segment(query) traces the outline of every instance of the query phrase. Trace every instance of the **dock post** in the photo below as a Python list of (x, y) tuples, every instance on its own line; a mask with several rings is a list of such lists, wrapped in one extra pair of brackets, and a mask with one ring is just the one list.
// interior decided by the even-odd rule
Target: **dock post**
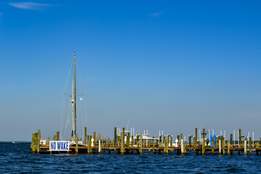
[(181, 154), (184, 154), (185, 153), (184, 142), (183, 137), (181, 140)]
[(189, 136), (189, 141), (188, 139), (189, 143), (189, 147), (191, 147), (192, 143), (192, 136)]
[(40, 146), (41, 134), (40, 129), (38, 129), (37, 136), (37, 153), (41, 152), (40, 151)]
[(221, 137), (222, 141), (221, 140), (222, 148), (222, 154), (226, 154), (225, 147), (225, 137), (223, 136)]
[(60, 140), (60, 133), (61, 132), (57, 131), (57, 140)]
[(231, 154), (230, 147), (231, 149), (230, 145), (231, 147), (230, 140), (227, 145), (227, 154), (230, 155)]
[(230, 137), (230, 144), (233, 144), (233, 134), (231, 132)]
[(142, 135), (138, 135), (137, 139), (138, 137), (138, 150), (139, 154), (142, 154)]
[(130, 137), (131, 139), (130, 134), (130, 132), (127, 133), (127, 138), (126, 145), (128, 149), (130, 146), (130, 140), (131, 142)]
[(134, 143), (134, 135), (131, 135), (131, 147), (133, 147)]
[(202, 135), (202, 155), (205, 155), (205, 146), (206, 142), (205, 141), (206, 133), (205, 128), (203, 128)]
[(97, 140), (97, 135), (95, 131), (93, 133), (93, 146), (96, 147), (94, 146), (98, 147), (96, 146)]
[(53, 140), (57, 141), (60, 140), (60, 134), (58, 130), (54, 135), (53, 138)]
[(246, 156), (247, 152), (247, 140), (245, 138), (244, 143), (244, 153)]
[(169, 147), (172, 147), (172, 141), (173, 143), (172, 139), (172, 136), (170, 135), (168, 135), (168, 141)]
[(168, 139), (165, 135), (163, 140), (164, 142), (164, 153), (167, 154), (168, 154), (169, 149), (168, 146), (169, 144)]
[(251, 150), (253, 146), (253, 141), (251, 137), (249, 137), (249, 143), (248, 144), (249, 150)]
[(92, 136), (90, 134), (88, 137), (88, 153), (91, 153), (92, 152), (91, 148), (92, 149), (91, 145), (92, 147)]
[[(228, 154), (232, 154), (233, 152), (233, 142), (234, 144), (233, 140), (234, 138), (232, 132), (230, 135), (230, 140), (228, 144), (229, 148), (228, 146)], [(232, 150), (232, 151), (231, 152), (231, 150)]]
[(238, 136), (239, 139), (239, 143), (238, 141), (240, 147), (242, 143), (242, 132), (241, 127), (238, 131), (239, 137)]
[(194, 139), (194, 140), (193, 144), (194, 148), (195, 153), (197, 151), (198, 141), (198, 132), (197, 128), (195, 128)]
[(84, 127), (84, 145), (87, 145), (87, 127)]
[(115, 149), (118, 144), (118, 132), (117, 127), (114, 127), (114, 147)]
[(174, 152), (173, 143), (173, 136), (171, 136), (171, 140), (170, 145), (171, 143), (171, 148), (173, 148), (173, 152)]
[(163, 152), (166, 153), (166, 143), (165, 136), (163, 136)]
[(215, 153), (215, 149), (216, 145), (214, 138), (212, 138), (212, 145), (211, 152), (214, 156)]
[(156, 144), (154, 146), (154, 153), (158, 152), (159, 154), (159, 150), (158, 150), (160, 147), (160, 143), (159, 139), (156, 139), (155, 142)]
[(219, 150), (219, 154), (222, 154), (222, 150), (221, 141), (221, 136), (219, 136), (218, 139), (218, 144)]
[(121, 137), (121, 142), (120, 153), (123, 154), (125, 153), (125, 144), (124, 146), (125, 142), (124, 144), (125, 138), (125, 128), (122, 128)]
[(102, 152), (101, 151), (101, 140), (98, 140), (98, 153)]
[(36, 133), (33, 132), (32, 135), (31, 148), (31, 150), (34, 154), (37, 150), (36, 149)]
[(36, 132), (32, 133), (32, 138), (31, 149), (33, 153), (39, 153), (40, 151), (40, 138), (41, 140), (40, 136), (41, 138), (40, 134), (40, 130), (39, 130)]

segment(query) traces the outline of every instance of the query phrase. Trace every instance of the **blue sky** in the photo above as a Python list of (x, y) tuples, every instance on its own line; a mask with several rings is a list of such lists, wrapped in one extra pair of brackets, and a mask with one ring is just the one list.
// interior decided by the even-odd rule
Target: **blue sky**
[(226, 129), (228, 133), (234, 128), (242, 127), (245, 131), (255, 131), (256, 135), (260, 135), (261, 107), (261, 1), (186, 1), (149, 0), (111, 1), (107, 0), (87, 1), (59, 1), (55, 0), (35, 1), (1, 0), (0, 5), (0, 92), (1, 96), (0, 105), (0, 140), (30, 140), (32, 131), (40, 128), (45, 136), (51, 136), (57, 129), (65, 133), (70, 117), (69, 103), (70, 83), (70, 67), (73, 50), (77, 49), (78, 61), (78, 91), (83, 100), (79, 102), (79, 127), (86, 125), (92, 130), (96, 130), (108, 136), (112, 135), (114, 126), (123, 126), (134, 127), (138, 130), (145, 128), (156, 135), (159, 129), (172, 134), (183, 132), (187, 134), (193, 133), (194, 127), (204, 128)]

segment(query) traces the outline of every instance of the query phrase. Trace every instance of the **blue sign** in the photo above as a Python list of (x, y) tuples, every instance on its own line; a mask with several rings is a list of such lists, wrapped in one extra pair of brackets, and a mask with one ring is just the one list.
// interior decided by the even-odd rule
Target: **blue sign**
[(50, 141), (49, 144), (49, 150), (52, 151), (69, 151), (70, 147), (70, 141)]

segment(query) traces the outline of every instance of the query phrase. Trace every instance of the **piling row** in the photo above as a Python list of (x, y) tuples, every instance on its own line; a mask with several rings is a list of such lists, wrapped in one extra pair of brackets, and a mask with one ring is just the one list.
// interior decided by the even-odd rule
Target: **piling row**
[[(227, 140), (224, 135), (216, 135), (213, 133), (207, 132), (206, 129), (202, 129), (201, 134), (198, 133), (198, 129), (196, 128), (193, 136), (189, 136), (187, 141), (183, 134), (179, 134), (174, 140), (174, 136), (161, 134), (156, 137), (152, 137), (147, 134), (141, 133), (134, 133), (124, 128), (120, 129), (116, 127), (114, 129), (113, 139), (103, 137), (94, 132), (89, 135), (85, 126), (83, 138), (75, 137), (69, 141), (70, 145), (68, 151), (52, 151), (50, 148), (50, 139), (42, 140), (40, 130), (32, 134), (32, 140), (31, 149), (33, 153), (73, 153), (82, 153), (86, 154), (107, 153), (130, 154), (140, 154), (149, 152), (157, 154), (181, 154), (194, 153), (200, 155), (217, 154), (222, 155), (243, 154), (247, 155), (252, 154), (260, 155), (261, 151), (261, 140), (255, 140), (248, 136), (247, 137), (243, 136), (241, 128), (238, 131), (238, 139), (236, 140), (232, 133)], [(57, 131), (54, 135), (52, 140), (56, 141), (60, 141), (60, 133)], [(197, 136), (201, 135), (201, 139)]]

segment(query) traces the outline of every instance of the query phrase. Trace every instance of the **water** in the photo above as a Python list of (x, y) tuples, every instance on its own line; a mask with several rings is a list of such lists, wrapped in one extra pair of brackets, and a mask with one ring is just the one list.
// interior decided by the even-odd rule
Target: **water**
[(0, 143), (0, 173), (81, 173), (154, 173), (261, 173), (261, 156), (251, 155), (247, 156), (243, 155), (223, 156), (214, 155), (203, 156), (190, 154), (185, 156), (169, 155), (157, 155), (153, 154), (133, 155), (102, 154), (96, 155), (53, 155), (31, 154), (30, 151), (30, 143)]

